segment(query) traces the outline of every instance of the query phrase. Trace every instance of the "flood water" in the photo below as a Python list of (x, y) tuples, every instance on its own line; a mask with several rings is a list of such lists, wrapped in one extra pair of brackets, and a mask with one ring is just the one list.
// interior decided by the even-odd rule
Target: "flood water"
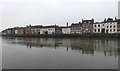
[(5, 37), (1, 37), (2, 41), (2, 62), (2, 68), (5, 69), (118, 69), (118, 55), (120, 51), (120, 40), (116, 38), (19, 38)]

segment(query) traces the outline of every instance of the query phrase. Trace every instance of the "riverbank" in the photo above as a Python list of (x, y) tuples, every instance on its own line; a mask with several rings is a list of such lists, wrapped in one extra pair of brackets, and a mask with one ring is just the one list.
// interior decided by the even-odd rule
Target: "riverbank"
[(91, 38), (119, 38), (120, 37), (120, 33), (119, 35), (117, 34), (82, 34), (84, 35), (77, 34), (42, 34), (38, 35), (34, 34), (30, 35), (32, 34), (28, 35), (30, 34), (18, 35), (14, 35), (16, 34), (12, 35), (3, 35), (1, 36), (8, 37), (57, 37), (62, 38), (63, 37), (67, 38), (67, 37), (71, 38), (75, 37), (74, 38), (78, 37), (81, 38), (85, 38), (83, 37), (88, 38), (86, 37)]

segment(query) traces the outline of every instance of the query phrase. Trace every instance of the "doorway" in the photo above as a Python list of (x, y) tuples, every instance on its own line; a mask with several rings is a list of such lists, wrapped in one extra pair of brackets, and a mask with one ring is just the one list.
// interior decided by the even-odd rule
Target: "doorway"
[(105, 29), (102, 29), (102, 33), (105, 33)]

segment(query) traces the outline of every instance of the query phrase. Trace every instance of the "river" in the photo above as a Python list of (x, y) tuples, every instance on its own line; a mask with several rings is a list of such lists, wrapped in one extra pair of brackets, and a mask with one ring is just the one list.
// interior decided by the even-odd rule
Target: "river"
[(2, 68), (5, 69), (118, 69), (118, 55), (120, 51), (119, 46), (120, 48), (120, 39), (114, 38), (31, 38), (15, 37), (17, 38), (9, 37), (1, 37), (2, 41)]

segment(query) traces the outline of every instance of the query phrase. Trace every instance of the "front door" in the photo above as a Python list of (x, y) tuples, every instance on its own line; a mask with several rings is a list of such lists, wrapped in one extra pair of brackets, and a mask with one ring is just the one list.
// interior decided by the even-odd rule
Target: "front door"
[(105, 29), (102, 29), (102, 33), (105, 33)]

